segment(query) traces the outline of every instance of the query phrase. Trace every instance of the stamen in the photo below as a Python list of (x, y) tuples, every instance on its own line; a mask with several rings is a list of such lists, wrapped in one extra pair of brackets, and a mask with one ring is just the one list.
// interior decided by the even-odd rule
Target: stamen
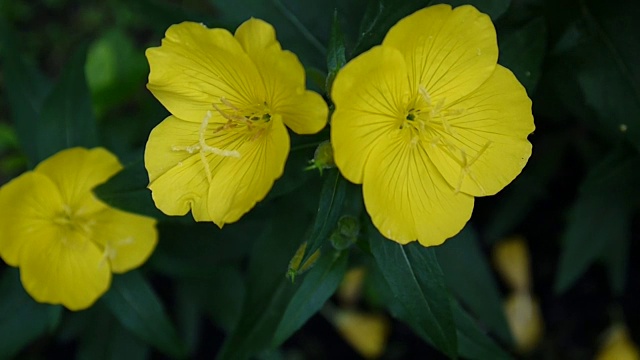
[(421, 85), (419, 85), (418, 90), (423, 99), (427, 104), (429, 106), (431, 106), (432, 103), (430, 95), (427, 91), (425, 87)]

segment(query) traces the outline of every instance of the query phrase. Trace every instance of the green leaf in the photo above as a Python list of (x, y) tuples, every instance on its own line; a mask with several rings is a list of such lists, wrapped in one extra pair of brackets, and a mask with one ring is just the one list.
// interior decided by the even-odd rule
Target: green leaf
[(149, 348), (135, 337), (125, 330), (111, 314), (105, 310), (102, 306), (98, 305), (98, 311), (94, 312), (90, 324), (84, 328), (82, 334), (76, 357), (79, 360), (116, 360), (120, 359), (143, 360), (148, 358), (150, 353)]
[(295, 252), (309, 220), (309, 215), (296, 208), (292, 203), (281, 201), (271, 211), (278, 216), (274, 216), (263, 236), (255, 242), (250, 258), (247, 279), (246, 294), (241, 316), (234, 330), (229, 334), (218, 357), (220, 359), (246, 359), (253, 355), (270, 347), (274, 333), (291, 298), (301, 282), (291, 283), (285, 276), (289, 261)]
[[(511, 357), (487, 335), (485, 331), (482, 331), (477, 321), (470, 316), (458, 303), (455, 299), (451, 298), (451, 306), (456, 328), (458, 351), (461, 358), (482, 360), (487, 359), (510, 359)], [(383, 303), (394, 317), (408, 324), (416, 334), (428, 343), (433, 345), (433, 342), (425, 330), (413, 321), (412, 317), (404, 306), (398, 301), (378, 267), (374, 267), (369, 270), (366, 282), (367, 288), (370, 296), (374, 296), (378, 301)]]
[(458, 343), (458, 350), (461, 356), (468, 359), (475, 359), (479, 360), (490, 359), (499, 360), (512, 358), (509, 354), (495, 343), (485, 332), (481, 330), (478, 324), (456, 301), (452, 301), (452, 309), (457, 329)]
[(51, 88), (50, 81), (43, 76), (35, 66), (24, 61), (21, 55), (13, 45), (17, 43), (12, 33), (8, 31), (0, 33), (0, 38), (4, 39), (3, 56), (3, 83), (7, 96), (12, 118), (20, 144), (29, 161), (30, 169), (39, 163), (40, 146), (37, 141), (36, 133), (44, 100), (50, 92)]
[(451, 358), (457, 358), (457, 338), (455, 325), (450, 305), (450, 299), (444, 276), (437, 259), (433, 248), (425, 248), (415, 242), (404, 246), (382, 237), (376, 229), (370, 226), (369, 233), (371, 251), (397, 302), (401, 303), (407, 314), (409, 323), (415, 328), (424, 332), (432, 342), (434, 346)]
[(131, 271), (125, 274), (114, 276), (110, 290), (103, 296), (102, 300), (124, 328), (167, 355), (178, 358), (185, 358), (185, 349), (164, 309), (161, 301), (143, 276), (137, 271)]
[(330, 94), (333, 82), (338, 72), (346, 63), (346, 54), (344, 38), (339, 22), (337, 9), (335, 9), (333, 19), (327, 57), (327, 67), (328, 73), (325, 87), (327, 94)]
[(54, 306), (37, 303), (25, 292), (19, 278), (19, 270), (11, 268), (6, 268), (0, 280), (0, 323), (0, 358), (13, 358), (26, 346), (39, 337), (56, 327), (62, 311), (60, 306)]
[(319, 311), (327, 300), (331, 297), (338, 287), (345, 274), (347, 267), (348, 252), (337, 252), (333, 251), (326, 254), (321, 257), (316, 264), (304, 278), (302, 284), (297, 290), (293, 296), (285, 311), (281, 321), (276, 330), (272, 344), (273, 348), (279, 346), (304, 324), (309, 318)]
[(38, 126), (34, 129), (35, 135), (35, 140), (38, 145), (37, 162), (41, 161), (61, 150), (72, 147), (79, 146), (90, 148), (98, 145), (95, 116), (93, 112), (90, 94), (85, 80), (84, 67), (86, 56), (86, 49), (82, 48), (76, 51), (66, 65), (62, 75), (43, 104)]
[(343, 205), (348, 192), (348, 182), (342, 177), (337, 169), (331, 169), (327, 174), (320, 193), (320, 198), (315, 220), (309, 232), (305, 237), (307, 244), (306, 250), (300, 263), (303, 264), (318, 250), (328, 241), (329, 236), (334, 229), (342, 213)]
[(522, 27), (513, 31), (504, 33), (507, 34), (499, 38), (499, 44), (500, 52), (499, 63), (511, 70), (526, 89), (529, 94), (533, 93), (541, 73), (542, 62), (544, 58), (546, 46), (546, 27), (544, 18), (540, 17), (531, 21)]
[(631, 224), (633, 209), (637, 206), (640, 195), (637, 186), (640, 181), (640, 175), (637, 171), (640, 161), (637, 154), (616, 150), (591, 171), (582, 186), (578, 200), (574, 204), (569, 215), (567, 227), (562, 237), (562, 248), (555, 285), (556, 292), (560, 293), (568, 289), (584, 272), (592, 264), (597, 260), (605, 260), (610, 264), (614, 258), (620, 263), (609, 268), (615, 290), (620, 292), (624, 286), (624, 266), (627, 260), (619, 258), (629, 256), (622, 253), (627, 247), (631, 234)]
[(511, 184), (495, 197), (496, 209), (488, 220), (484, 233), (484, 237), (488, 242), (493, 243), (508, 235), (530, 215), (530, 211), (537, 202), (546, 197), (550, 197), (548, 185), (557, 172), (562, 162), (568, 144), (565, 133), (548, 134), (536, 143), (535, 156), (532, 156), (523, 171)]
[(156, 208), (151, 196), (151, 192), (147, 187), (149, 182), (147, 173), (142, 160), (139, 160), (125, 166), (124, 169), (111, 178), (106, 182), (96, 187), (93, 191), (95, 195), (107, 204), (121, 210), (165, 220), (170, 218)]
[(497, 334), (503, 342), (511, 344), (513, 341), (503, 308), (503, 302), (494, 277), (483, 253), (479, 245), (476, 233), (471, 226), (467, 225), (462, 232), (453, 238), (448, 240), (442, 245), (436, 248), (436, 253), (448, 286), (463, 304), (483, 323)]
[[(611, 142), (616, 143), (625, 138), (640, 150), (640, 72), (637, 65), (640, 61), (640, 50), (637, 44), (636, 34), (640, 33), (640, 25), (636, 20), (640, 15), (640, 3), (616, 0), (606, 2), (589, 0), (579, 2), (582, 17), (579, 29), (584, 30), (576, 48), (565, 58), (559, 59), (559, 61), (568, 63), (574, 76), (574, 81), (579, 85), (583, 98), (576, 110), (572, 109), (583, 122), (589, 122), (598, 135), (602, 136)], [(585, 114), (580, 113), (581, 108), (586, 110)], [(560, 96), (565, 95), (559, 91)]]

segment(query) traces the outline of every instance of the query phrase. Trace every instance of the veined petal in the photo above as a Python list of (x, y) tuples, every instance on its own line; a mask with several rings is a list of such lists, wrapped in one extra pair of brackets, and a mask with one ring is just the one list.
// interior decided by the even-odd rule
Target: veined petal
[(200, 124), (181, 120), (175, 117), (171, 116), (160, 123), (151, 131), (145, 150), (144, 159), (150, 180), (150, 187), (156, 207), (168, 215), (184, 215), (193, 208), (193, 216), (198, 221), (210, 221), (207, 208), (208, 180), (199, 152), (191, 153), (185, 150), (181, 150), (198, 144)]
[(62, 304), (70, 310), (81, 310), (90, 306), (108, 289), (111, 279), (111, 273), (108, 262), (100, 250), (95, 244), (78, 232), (72, 231), (65, 231), (61, 227), (54, 230), (41, 234), (23, 247), (20, 257), (21, 280), (26, 291), (38, 302), (57, 304)]
[(401, 53), (393, 48), (377, 46), (350, 61), (337, 75), (332, 88), (332, 98), (336, 107), (332, 117), (331, 128), (331, 140), (334, 150), (335, 161), (341, 172), (351, 182), (362, 183), (366, 164), (372, 151), (391, 132), (398, 129), (407, 114), (405, 107), (409, 97), (406, 67)]
[(436, 146), (427, 146), (427, 152), (439, 171), (450, 185), (462, 192), (475, 196), (493, 195), (510, 183), (521, 171), (531, 155), (532, 146), (526, 137), (534, 130), (531, 102), (522, 86), (511, 72), (499, 65), (492, 76), (476, 91), (443, 109), (443, 113), (449, 113), (446, 118), (451, 129), (450, 133), (439, 131), (444, 140)]
[(242, 146), (237, 149), (240, 154), (239, 158), (230, 157), (219, 159), (217, 163), (211, 164), (213, 174), (208, 197), (208, 208), (212, 221), (221, 227), (225, 224), (234, 222), (251, 209), (255, 204), (266, 196), (276, 179), (282, 175), (289, 150), (290, 142), (288, 133), (282, 121), (278, 116), (273, 116), (270, 122), (270, 128), (266, 128), (263, 135), (255, 139), (247, 141), (246, 139), (240, 142)]
[(400, 50), (405, 58), (412, 90), (417, 90), (421, 84), (432, 98), (454, 101), (468, 94), (479, 86), (492, 74), (498, 60), (498, 49), (495, 30), (490, 18), (470, 5), (461, 6), (452, 10), (449, 5), (434, 5), (418, 11), (401, 20), (389, 30), (383, 42), (383, 46), (389, 46)]
[(275, 31), (271, 25), (261, 20), (253, 18), (243, 23), (236, 31), (235, 36), (257, 67), (265, 85), (267, 102), (272, 113), (282, 116), (284, 123), (295, 132), (301, 134), (310, 134), (318, 132), (326, 125), (328, 110), (326, 103), (319, 94), (305, 89), (305, 71), (297, 56), (289, 51), (282, 50), (280, 45), (276, 38)]
[(112, 272), (117, 273), (123, 273), (139, 266), (146, 261), (153, 251), (156, 245), (158, 236), (155, 219), (148, 217), (121, 211), (110, 207), (96, 216), (96, 223), (93, 228), (92, 236), (92, 240), (100, 244), (103, 249), (105, 257), (109, 260)]
[(66, 205), (73, 209), (78, 215), (89, 214), (101, 210), (105, 207), (92, 195), (91, 190), (98, 185), (103, 183), (123, 168), (115, 156), (104, 148), (87, 149), (83, 148), (71, 148), (57, 153), (39, 164), (34, 171), (45, 175), (55, 183)]
[(148, 49), (146, 53), (150, 66), (150, 71), (148, 88), (161, 103), (174, 115), (186, 121), (201, 122), (207, 111), (213, 109), (212, 104), (219, 104), (223, 98), (241, 108), (262, 105), (265, 97), (263, 84), (257, 69), (236, 38), (225, 29), (208, 29), (204, 25), (190, 22), (185, 22), (169, 27), (161, 46)]
[(56, 185), (45, 175), (34, 172), (27, 172), (12, 180), (0, 189), (0, 255), (6, 263), (12, 266), (18, 266), (20, 262), (20, 256), (22, 249), (35, 239), (54, 230), (52, 219), (61, 214), (64, 208), (64, 202)]
[(473, 197), (463, 193), (456, 193), (441, 176), (420, 144), (413, 144), (404, 138), (408, 133), (397, 132), (375, 147), (365, 168), (363, 190), (365, 204), (374, 224), (383, 236), (403, 244), (417, 239), (424, 246), (438, 245), (461, 230), (469, 219), (473, 208)]

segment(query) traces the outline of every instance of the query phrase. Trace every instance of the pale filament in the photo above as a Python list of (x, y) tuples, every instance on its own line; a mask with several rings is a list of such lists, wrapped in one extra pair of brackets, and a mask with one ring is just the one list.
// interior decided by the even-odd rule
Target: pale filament
[[(208, 162), (205, 156), (209, 153), (225, 157), (231, 157), (238, 158), (242, 155), (236, 150), (226, 150), (210, 146), (206, 143), (205, 136), (212, 114), (211, 111), (207, 111), (206, 115), (203, 120), (200, 127), (198, 143), (190, 146), (172, 146), (172, 151), (185, 151), (192, 155), (196, 152), (199, 152), (200, 159), (203, 164), (208, 181), (211, 182), (212, 178), (211, 170)], [(224, 113), (217, 108), (214, 103), (214, 107), (222, 114)]]
[[(460, 192), (465, 176), (469, 176), (478, 186), (484, 195), (486, 191), (471, 171), (471, 166), (484, 154), (491, 144), (491, 141), (487, 141), (480, 149), (475, 156), (469, 159), (467, 153), (464, 149), (457, 146), (448, 140), (435, 129), (433, 129), (436, 134), (427, 141), (432, 146), (442, 146), (448, 156), (460, 166), (460, 173), (457, 185), (455, 189), (456, 193)], [(418, 133), (411, 138), (411, 144), (416, 145), (420, 139), (426, 138), (424, 130), (424, 126), (428, 121), (435, 120), (440, 122), (445, 133), (457, 140), (458, 135), (447, 119), (448, 116), (456, 116), (464, 113), (465, 109), (444, 109), (445, 99), (440, 99), (433, 107), (433, 101), (431, 96), (424, 86), (420, 85), (418, 91), (421, 98), (427, 105), (430, 109), (427, 121), (419, 119), (419, 126), (412, 126)], [(455, 155), (459, 152), (459, 156)]]

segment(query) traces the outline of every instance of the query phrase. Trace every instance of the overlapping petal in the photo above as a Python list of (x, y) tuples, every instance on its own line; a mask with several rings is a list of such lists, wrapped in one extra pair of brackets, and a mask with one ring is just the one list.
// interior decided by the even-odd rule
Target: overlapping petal
[(56, 304), (62, 304), (70, 310), (78, 310), (86, 308), (93, 304), (109, 287), (111, 279), (111, 273), (108, 261), (98, 247), (80, 232), (52, 230), (40, 233), (22, 250), (20, 260), (21, 280), (26, 291), (35, 299), (40, 302)]
[(498, 60), (498, 49), (495, 29), (489, 17), (471, 6), (460, 6), (452, 10), (451, 6), (442, 4), (429, 7), (418, 11), (401, 20), (389, 30), (383, 42), (383, 46), (393, 47), (401, 51), (406, 60), (411, 89), (415, 92), (421, 84), (433, 98), (445, 99), (449, 102), (459, 99), (477, 88), (492, 74)]
[(404, 244), (417, 239), (424, 246), (438, 245), (461, 230), (470, 217), (473, 207), (473, 197), (462, 193), (456, 193), (440, 175), (422, 146), (412, 144), (402, 137), (407, 135), (399, 132), (392, 136), (388, 136), (376, 146), (371, 155), (375, 162), (366, 166), (363, 184), (363, 189), (365, 204), (374, 224), (382, 234), (388, 238)]
[(531, 155), (532, 147), (526, 136), (534, 130), (533, 117), (531, 111), (531, 102), (522, 86), (511, 72), (502, 66), (498, 66), (495, 72), (480, 88), (456, 102), (447, 105), (443, 112), (452, 114), (447, 117), (452, 134), (441, 131), (440, 134), (453, 149), (449, 149), (446, 145), (432, 146), (427, 147), (427, 152), (440, 172), (450, 185), (462, 192), (475, 196), (493, 195), (510, 183), (522, 170)]
[(96, 218), (95, 224), (92, 229), (92, 240), (101, 245), (103, 249), (103, 256), (108, 259), (112, 273), (123, 273), (138, 267), (146, 261), (153, 251), (156, 245), (158, 236), (155, 219), (148, 217), (122, 211), (112, 208), (108, 208), (99, 214)]
[(186, 22), (181, 24), (171, 26), (167, 31), (162, 46), (148, 49), (146, 53), (150, 66), (148, 88), (154, 95), (173, 115), (188, 121), (201, 122), (207, 111), (212, 110), (212, 103), (218, 103), (223, 98), (239, 107), (254, 106), (262, 103), (265, 96), (261, 77), (255, 65), (234, 36), (225, 29), (209, 29), (201, 24)]
[(0, 228), (2, 232), (0, 236), (0, 254), (5, 262), (12, 266), (18, 266), (22, 249), (36, 238), (47, 235), (51, 227), (51, 220), (60, 214), (64, 207), (64, 202), (55, 184), (44, 175), (34, 172), (28, 172), (9, 182), (0, 189)]
[(238, 149), (241, 156), (237, 158), (230, 157), (222, 159), (216, 164), (212, 164), (215, 174), (212, 179), (208, 196), (209, 206), (209, 213), (213, 222), (221, 227), (226, 223), (234, 222), (247, 212), (259, 201), (265, 197), (276, 179), (282, 175), (289, 150), (290, 142), (288, 133), (281, 119), (274, 117), (264, 135), (251, 141), (244, 141)]
[[(210, 221), (207, 199), (209, 185), (206, 173), (199, 153), (190, 153), (186, 151), (177, 151), (176, 148), (192, 146), (198, 142), (200, 128), (200, 124), (181, 120), (171, 115), (154, 128), (150, 134), (145, 150), (144, 161), (150, 180), (149, 188), (152, 192), (153, 199), (157, 207), (167, 215), (184, 215), (191, 210), (196, 221)], [(207, 159), (217, 155), (207, 154)]]
[(284, 123), (295, 132), (301, 134), (310, 134), (318, 132), (326, 125), (328, 110), (325, 102), (319, 94), (305, 89), (305, 71), (297, 56), (290, 51), (282, 50), (280, 44), (276, 39), (275, 30), (271, 25), (261, 20), (252, 18), (240, 25), (236, 31), (235, 36), (257, 67), (265, 87), (267, 102), (271, 112), (282, 116)]
[(102, 148), (89, 149), (79, 148), (71, 148), (60, 152), (42, 162), (35, 168), (35, 172), (42, 174), (55, 183), (66, 205), (80, 213), (85, 214), (101, 210), (104, 206), (97, 201), (91, 194), (91, 190), (108, 179), (122, 169), (122, 166), (114, 155)]
[(406, 114), (405, 106), (409, 96), (406, 67), (402, 55), (396, 49), (378, 46), (362, 54), (348, 63), (337, 75), (332, 88), (332, 97), (336, 106), (331, 125), (331, 139), (334, 150), (335, 161), (344, 176), (354, 183), (362, 183), (365, 168), (373, 150), (381, 143), (390, 132), (397, 131)]

